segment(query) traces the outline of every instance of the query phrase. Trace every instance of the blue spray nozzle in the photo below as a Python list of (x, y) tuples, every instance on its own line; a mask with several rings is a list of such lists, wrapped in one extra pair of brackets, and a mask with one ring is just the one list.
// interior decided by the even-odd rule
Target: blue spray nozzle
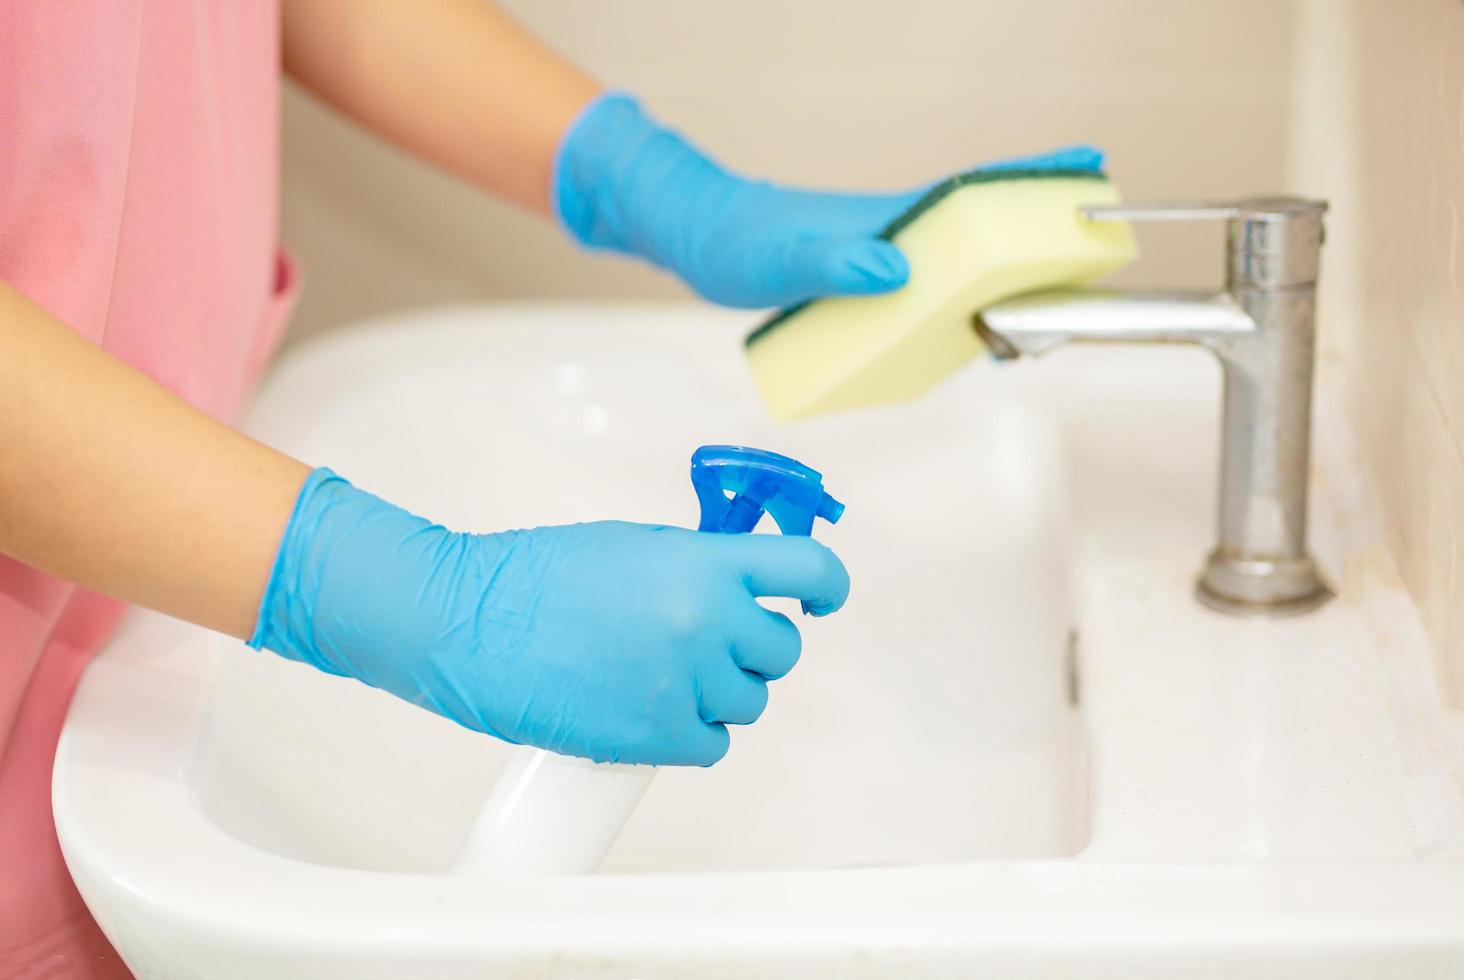
[(701, 506), (700, 532), (743, 533), (753, 530), (765, 512), (771, 514), (783, 534), (810, 536), (816, 516), (835, 524), (843, 514), (844, 506), (824, 490), (820, 473), (791, 458), (761, 449), (723, 445), (708, 445), (694, 451), (691, 463), (691, 479)]

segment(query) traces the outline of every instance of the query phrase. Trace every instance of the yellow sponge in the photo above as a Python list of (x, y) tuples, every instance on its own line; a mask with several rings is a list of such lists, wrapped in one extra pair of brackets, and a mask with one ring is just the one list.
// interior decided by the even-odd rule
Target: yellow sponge
[(1121, 222), (1088, 222), (1078, 215), (1079, 206), (1116, 202), (1116, 190), (1101, 174), (1085, 171), (976, 171), (943, 181), (881, 234), (902, 248), (911, 267), (909, 283), (893, 293), (873, 296), (821, 298), (784, 311), (749, 335), (746, 344), (749, 361), (772, 417), (787, 420), (827, 411), (906, 399), (922, 393), (985, 349), (971, 322), (975, 312), (1018, 293), (1093, 280), (1131, 261), (1137, 253), (1129, 226)]

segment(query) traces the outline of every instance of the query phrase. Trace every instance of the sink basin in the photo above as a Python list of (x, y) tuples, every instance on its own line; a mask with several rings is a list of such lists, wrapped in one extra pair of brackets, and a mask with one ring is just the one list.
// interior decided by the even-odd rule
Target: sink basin
[[(246, 428), (266, 441), (449, 526), (477, 530), (604, 518), (695, 525), (688, 456), (701, 443), (742, 443), (784, 452), (817, 467), (849, 513), (817, 533), (846, 559), (855, 588), (843, 613), (805, 623), (805, 655), (758, 725), (734, 730), (730, 756), (712, 769), (663, 769), (597, 874), (472, 879), (445, 870), (513, 749), (376, 692), (154, 614), (136, 611), (83, 678), (64, 731), (53, 783), (57, 826), (69, 865), (97, 919), (138, 975), (233, 978), (913, 976), (1367, 976), (1464, 970), (1464, 729), (1439, 703), (1412, 608), (1393, 582), (1364, 580), (1314, 616), (1276, 621), (1223, 618), (1191, 601), (1192, 578), (1210, 541), (1220, 379), (1207, 354), (1187, 349), (1072, 349), (1032, 363), (972, 365), (920, 402), (774, 427), (765, 421), (739, 354), (747, 317), (688, 307), (502, 306), (403, 315), (331, 334), (289, 351), (258, 395)], [(1345, 535), (1345, 514), (1321, 534)]]

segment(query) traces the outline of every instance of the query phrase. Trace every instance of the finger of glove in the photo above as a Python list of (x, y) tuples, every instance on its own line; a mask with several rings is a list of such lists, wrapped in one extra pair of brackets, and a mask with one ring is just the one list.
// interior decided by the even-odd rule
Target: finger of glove
[(823, 296), (836, 295), (861, 295), (885, 292), (899, 287), (908, 280), (909, 268), (903, 252), (888, 242), (872, 238), (835, 238), (818, 235), (783, 233), (757, 251), (754, 259), (756, 278), (760, 283), (758, 298), (759, 304), (785, 306)]
[(755, 597), (777, 596), (800, 599), (810, 613), (821, 616), (834, 612), (845, 603), (849, 590), (849, 576), (843, 564), (830, 549), (808, 537), (779, 535), (749, 534), (722, 536), (721, 543), (749, 591)]
[(742, 669), (728, 656), (723, 655), (703, 665), (699, 673), (699, 709), (702, 720), (709, 723), (738, 724), (752, 724), (761, 716), (769, 701), (766, 679)]
[(902, 251), (891, 243), (870, 237), (866, 239), (821, 239), (805, 240), (789, 250), (789, 270), (798, 290), (808, 296), (865, 296), (876, 293), (888, 293), (908, 283), (912, 270)]
[(801, 655), (802, 637), (796, 626), (787, 616), (752, 603), (748, 612), (733, 629), (731, 656), (737, 666), (769, 680), (780, 678), (790, 672), (797, 663)]

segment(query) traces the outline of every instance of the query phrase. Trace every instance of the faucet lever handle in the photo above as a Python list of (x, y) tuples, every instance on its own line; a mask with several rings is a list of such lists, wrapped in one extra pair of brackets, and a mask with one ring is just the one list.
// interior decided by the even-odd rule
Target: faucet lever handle
[(1228, 202), (1189, 202), (1138, 204), (1088, 205), (1077, 208), (1079, 216), (1090, 221), (1184, 221), (1221, 219), (1228, 222), (1228, 285), (1240, 284), (1271, 287), (1308, 285), (1316, 282), (1321, 247), (1324, 240), (1323, 216), (1328, 207), (1327, 201), (1285, 196), (1259, 196)]
[(1079, 212), (1082, 217), (1091, 221), (1176, 221), (1205, 220), (1228, 220), (1240, 216), (1241, 208), (1234, 204), (1198, 202), (1172, 202), (1168, 203), (1095, 205), (1080, 207)]
[(1201, 220), (1243, 220), (1249, 222), (1304, 222), (1319, 223), (1328, 206), (1326, 201), (1284, 196), (1259, 196), (1228, 202), (1181, 202), (1137, 204), (1091, 205), (1078, 208), (1080, 216), (1091, 221), (1178, 221)]

